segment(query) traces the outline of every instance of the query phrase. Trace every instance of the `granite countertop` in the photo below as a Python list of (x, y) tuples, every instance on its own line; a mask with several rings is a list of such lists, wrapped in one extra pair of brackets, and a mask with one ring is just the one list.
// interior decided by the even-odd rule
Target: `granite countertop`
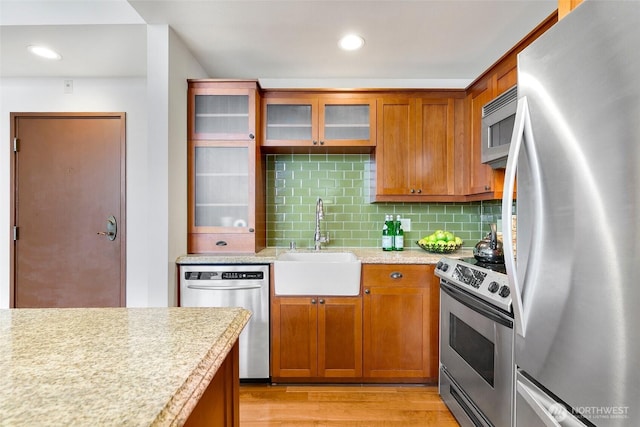
[(84, 309), (0, 309), (0, 424), (11, 426), (178, 426), (184, 423), (234, 344), (251, 315), (249, 311), (239, 308), (88, 308)]
[[(412, 248), (399, 251), (385, 252), (378, 248), (327, 248), (321, 250), (328, 252), (353, 252), (364, 264), (435, 264), (444, 256), (452, 258), (460, 258), (473, 257), (473, 252), (471, 248), (462, 248), (446, 255), (429, 253), (419, 248)], [(268, 264), (276, 260), (279, 255), (291, 251), (287, 248), (267, 248), (255, 254), (192, 254), (180, 256), (176, 262), (180, 264)], [(308, 252), (313, 250), (307, 249), (295, 249), (299, 252)]]

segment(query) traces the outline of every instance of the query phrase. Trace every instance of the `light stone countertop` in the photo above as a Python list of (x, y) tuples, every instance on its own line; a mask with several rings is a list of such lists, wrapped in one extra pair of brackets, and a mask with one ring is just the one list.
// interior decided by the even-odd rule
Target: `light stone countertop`
[(88, 308), (84, 309), (0, 309), (0, 426), (178, 426), (184, 423), (247, 323), (251, 313), (243, 308)]
[[(446, 255), (429, 253), (417, 247), (398, 251), (385, 252), (378, 248), (329, 248), (322, 249), (323, 252), (352, 252), (365, 264), (435, 264), (444, 256), (452, 258), (462, 258), (473, 257), (473, 252), (471, 248), (462, 248)], [(180, 256), (176, 262), (180, 264), (266, 264), (274, 262), (279, 255), (291, 251), (287, 248), (267, 248), (255, 254), (192, 254)], [(299, 252), (312, 252), (312, 249), (295, 249)]]

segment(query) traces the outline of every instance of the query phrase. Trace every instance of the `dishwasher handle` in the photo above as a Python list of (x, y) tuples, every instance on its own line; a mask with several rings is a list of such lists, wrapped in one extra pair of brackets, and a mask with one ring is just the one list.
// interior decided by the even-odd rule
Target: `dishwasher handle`
[(187, 289), (208, 290), (239, 290), (258, 289), (262, 287), (262, 285), (257, 285), (235, 286), (216, 286), (196, 285), (192, 285), (191, 284), (187, 285)]

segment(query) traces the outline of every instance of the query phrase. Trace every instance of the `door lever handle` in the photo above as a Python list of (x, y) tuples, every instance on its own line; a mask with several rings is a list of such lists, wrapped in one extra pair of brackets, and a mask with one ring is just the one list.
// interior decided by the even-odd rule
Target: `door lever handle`
[(107, 218), (107, 220), (106, 227), (107, 231), (97, 232), (97, 235), (107, 236), (107, 237), (110, 241), (114, 241), (117, 235), (117, 223), (116, 218), (112, 215)]

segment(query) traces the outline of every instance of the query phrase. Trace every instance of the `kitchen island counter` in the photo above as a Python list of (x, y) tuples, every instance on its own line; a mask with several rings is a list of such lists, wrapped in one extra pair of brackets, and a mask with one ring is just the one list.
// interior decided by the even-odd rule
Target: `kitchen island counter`
[(242, 308), (85, 308), (81, 309), (0, 309), (0, 368), (3, 378), (0, 384), (0, 418), (2, 425), (38, 425), (61, 426), (79, 425), (124, 426), (164, 426), (183, 425), (218, 371), (235, 349), (238, 337), (252, 313)]
[[(429, 253), (419, 248), (410, 248), (403, 251), (395, 251), (385, 252), (378, 248), (325, 248), (321, 252), (352, 252), (365, 264), (435, 264), (444, 256), (452, 258), (460, 258), (473, 257), (473, 252), (471, 248), (462, 248), (450, 254), (441, 254)], [(190, 254), (179, 257), (176, 262), (180, 264), (268, 264), (276, 260), (278, 256), (292, 250), (283, 248), (267, 248), (255, 254)], [(309, 249), (297, 249), (298, 252), (313, 252)]]

